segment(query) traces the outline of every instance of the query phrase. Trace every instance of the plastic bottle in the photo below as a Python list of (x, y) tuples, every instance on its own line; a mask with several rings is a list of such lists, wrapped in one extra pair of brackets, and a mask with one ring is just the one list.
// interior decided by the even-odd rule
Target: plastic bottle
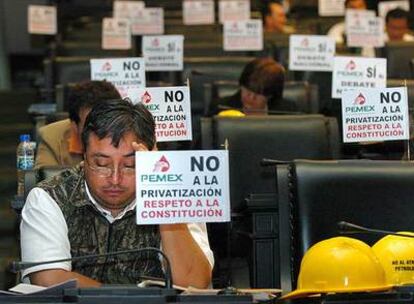
[(24, 135), (20, 135), (20, 142), (17, 148), (16, 154), (17, 158), (17, 195), (24, 196), (24, 171), (33, 169), (34, 161), (34, 154), (35, 156), (34, 145), (30, 141), (30, 135), (26, 134), (22, 134)]

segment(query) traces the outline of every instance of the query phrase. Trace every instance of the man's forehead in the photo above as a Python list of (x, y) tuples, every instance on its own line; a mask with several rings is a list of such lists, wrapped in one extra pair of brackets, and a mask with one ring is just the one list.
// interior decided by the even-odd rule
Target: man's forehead
[(119, 142), (117, 137), (110, 135), (100, 138), (95, 133), (91, 133), (89, 137), (87, 150), (98, 150), (103, 148), (114, 149), (124, 149), (122, 150), (128, 149), (132, 150), (132, 142), (138, 142), (137, 136), (131, 132), (127, 132), (119, 137)]

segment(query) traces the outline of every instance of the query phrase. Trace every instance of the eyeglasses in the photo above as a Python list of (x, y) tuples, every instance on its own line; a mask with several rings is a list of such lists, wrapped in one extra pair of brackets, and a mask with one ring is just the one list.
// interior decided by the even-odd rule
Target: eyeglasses
[[(85, 162), (91, 170), (95, 172), (97, 176), (104, 177), (110, 177), (114, 175), (116, 171), (117, 170), (113, 167), (109, 167), (93, 165), (88, 160), (86, 156), (85, 158)], [(129, 177), (135, 175), (135, 166), (133, 167), (125, 167), (125, 166), (118, 169), (118, 175), (120, 172), (122, 176), (127, 176)]]

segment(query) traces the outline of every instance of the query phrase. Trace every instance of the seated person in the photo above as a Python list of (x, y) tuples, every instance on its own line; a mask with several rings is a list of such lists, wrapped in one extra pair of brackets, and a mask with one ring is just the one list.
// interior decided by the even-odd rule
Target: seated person
[(250, 62), (245, 66), (239, 79), (240, 89), (234, 95), (217, 100), (214, 100), (210, 106), (209, 115), (216, 115), (222, 110), (231, 108), (240, 110), (247, 115), (259, 115), (268, 114), (269, 111), (280, 112), (293, 112), (297, 111), (297, 107), (293, 102), (282, 99), (283, 93), (285, 70), (282, 65), (270, 58), (259, 58)]
[(414, 36), (408, 33), (409, 31), (409, 13), (403, 9), (398, 8), (391, 10), (387, 13), (385, 20), (386, 34), (385, 41), (414, 41)]
[(83, 158), (83, 152), (80, 137), (85, 119), (91, 108), (96, 104), (106, 99), (118, 99), (122, 97), (111, 83), (104, 81), (86, 81), (75, 85), (70, 91), (68, 99), (69, 111), (69, 119), (58, 121), (39, 128), (39, 141), (35, 163), (35, 169), (46, 166), (72, 166), (78, 164)]
[[(339, 44), (344, 44), (345, 42), (345, 22), (340, 22), (331, 27), (327, 34), (330, 37), (334, 38), (336, 43)], [(352, 9), (365, 10), (367, 9), (367, 5), (365, 0), (346, 0), (344, 4), (345, 5), (345, 9)]]
[(272, 0), (263, 1), (262, 12), (263, 28), (264, 32), (274, 33), (289, 34), (294, 32), (294, 28), (290, 26), (286, 25), (287, 19), (283, 5), (278, 1)]
[[(209, 245), (205, 224), (136, 225), (135, 150), (156, 150), (155, 123), (150, 112), (141, 104), (134, 105), (127, 100), (102, 100), (92, 109), (86, 119), (82, 133), (82, 141), (84, 148), (84, 163), (73, 168), (64, 171), (52, 179), (42, 181), (29, 193), (23, 210), (20, 229), (21, 235), (21, 256), (23, 261), (44, 261), (117, 251), (149, 247), (162, 248), (171, 263), (173, 282), (178, 285), (204, 288), (209, 285), (214, 261)], [(104, 283), (133, 284), (142, 276), (162, 277), (162, 266), (159, 257), (155, 254), (140, 255), (132, 253), (124, 255), (42, 265), (29, 268), (22, 272), (23, 279), (29, 277), (31, 283), (44, 286), (48, 286), (71, 279), (78, 279), (78, 287), (97, 287)]]

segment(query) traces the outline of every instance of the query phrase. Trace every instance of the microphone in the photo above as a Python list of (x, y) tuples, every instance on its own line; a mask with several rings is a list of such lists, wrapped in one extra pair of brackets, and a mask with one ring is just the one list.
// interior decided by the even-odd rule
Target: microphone
[(260, 164), (262, 167), (278, 165), (290, 163), (290, 161), (285, 161), (272, 159), (264, 158), (260, 161)]
[(101, 254), (96, 254), (86, 255), (68, 258), (46, 261), (35, 262), (17, 261), (13, 261), (9, 266), (9, 270), (14, 273), (17, 273), (25, 269), (36, 266), (41, 265), (63, 262), (72, 261), (76, 261), (93, 258), (112, 256), (116, 256), (131, 253), (137, 253), (154, 252), (161, 256), (166, 263), (164, 279), (165, 281), (165, 288), (172, 289), (173, 285), (171, 269), (170, 261), (164, 252), (157, 248), (150, 247), (146, 247), (146, 248), (117, 251), (109, 252)]
[(414, 238), (414, 235), (412, 235), (404, 233), (396, 233), (398, 232), (384, 230), (368, 228), (344, 221), (341, 221), (337, 223), (337, 225), (339, 234), (353, 234), (364, 233), (380, 235), (393, 235), (397, 236), (404, 237)]

